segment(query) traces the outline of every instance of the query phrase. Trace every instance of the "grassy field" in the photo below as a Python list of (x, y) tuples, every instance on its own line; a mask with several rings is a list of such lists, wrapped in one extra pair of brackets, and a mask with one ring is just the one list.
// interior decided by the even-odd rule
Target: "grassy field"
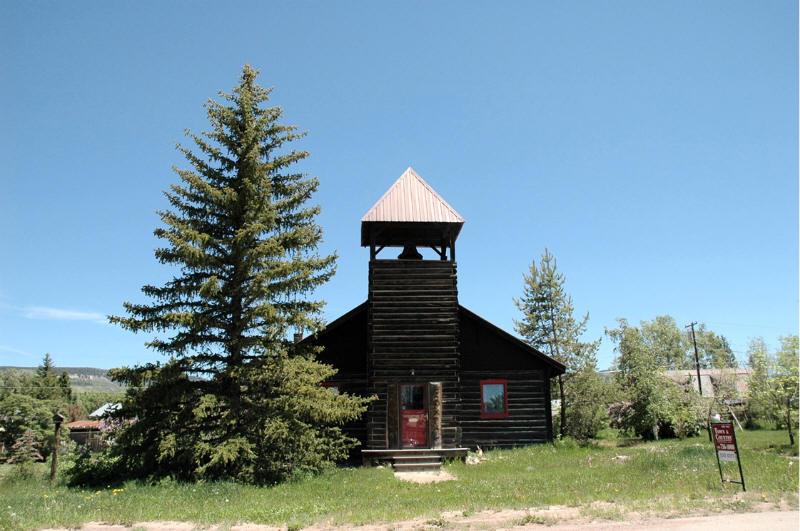
[[(785, 446), (785, 431), (737, 432), (748, 491), (744, 496), (739, 485), (721, 484), (713, 449), (705, 434), (696, 438), (645, 443), (616, 437), (610, 432), (595, 445), (583, 447), (562, 443), (486, 453), (487, 460), (477, 466), (451, 462), (446, 469), (460, 480), (421, 485), (398, 481), (389, 469), (342, 468), (314, 477), (274, 487), (257, 487), (226, 483), (184, 484), (168, 481), (153, 485), (129, 482), (96, 490), (69, 489), (58, 481), (52, 486), (47, 483), (45, 465), (40, 466), (34, 479), (19, 479), (13, 467), (3, 466), (0, 481), (0, 529), (35, 529), (47, 526), (69, 527), (92, 521), (129, 524), (140, 521), (167, 520), (191, 521), (201, 525), (247, 522), (281, 525), (297, 528), (319, 521), (335, 524), (381, 522), (420, 517), (436, 519), (443, 511), (458, 511), (466, 515), (485, 509), (528, 508), (553, 505), (578, 506), (585, 515), (618, 519), (628, 511), (667, 515), (695, 511), (746, 510), (765, 500), (798, 506), (798, 470), (797, 449)], [(736, 474), (735, 463), (729, 473)]]

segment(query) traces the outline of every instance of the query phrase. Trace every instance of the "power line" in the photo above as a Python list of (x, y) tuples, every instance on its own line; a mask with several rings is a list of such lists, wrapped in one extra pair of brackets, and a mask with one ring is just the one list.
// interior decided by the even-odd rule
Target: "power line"
[[(0, 389), (72, 389), (72, 387), (50, 386), (0, 386)], [(143, 386), (125, 386), (125, 388), (140, 388)], [(90, 391), (93, 392), (102, 392), (113, 393), (116, 391)], [(83, 386), (77, 386), (79, 388)]]

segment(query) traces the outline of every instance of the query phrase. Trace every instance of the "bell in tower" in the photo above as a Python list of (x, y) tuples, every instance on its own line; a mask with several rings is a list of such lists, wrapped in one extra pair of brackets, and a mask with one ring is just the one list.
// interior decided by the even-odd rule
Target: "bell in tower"
[(402, 252), (399, 256), (398, 254), (398, 259), (405, 260), (421, 260), (422, 256), (417, 250), (416, 246), (410, 245), (405, 245)]

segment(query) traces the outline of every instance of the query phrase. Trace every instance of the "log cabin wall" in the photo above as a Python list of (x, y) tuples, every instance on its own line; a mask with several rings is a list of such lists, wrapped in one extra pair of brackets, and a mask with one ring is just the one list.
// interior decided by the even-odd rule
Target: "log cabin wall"
[[(367, 382), (363, 374), (356, 374), (341, 372), (334, 377), (334, 381), (339, 384), (341, 392), (364, 397), (369, 396)], [(355, 456), (359, 454), (361, 449), (365, 447), (365, 442), (367, 438), (366, 424), (362, 418), (349, 422), (342, 426), (342, 430), (346, 435), (359, 441), (360, 445), (351, 452)]]
[[(504, 371), (500, 370), (483, 371), (466, 371), (462, 373), (461, 390), (462, 410), (460, 420), (462, 435), (462, 445), (473, 448), (478, 445), (483, 448), (520, 446), (551, 441), (548, 416), (549, 408), (545, 406), (545, 400), (549, 405), (549, 398), (546, 394), (547, 387), (543, 371), (533, 370)], [(483, 418), (481, 411), (481, 380), (505, 380), (507, 384), (508, 416), (504, 418)]]
[[(315, 344), (324, 348), (317, 356), (317, 360), (333, 366), (337, 369), (337, 373), (328, 380), (327, 384), (333, 383), (338, 384), (341, 392), (362, 396), (369, 396), (367, 382), (367, 309), (366, 304), (362, 304), (333, 322), (315, 338), (310, 338)], [(361, 445), (353, 452), (354, 457), (365, 446), (366, 438), (366, 423), (363, 417), (342, 426), (344, 433), (360, 441)]]
[(367, 448), (374, 449), (398, 447), (397, 434), (396, 394), (388, 391), (398, 384), (442, 382), (441, 438), (443, 448), (460, 447), (460, 435), (458, 420), (460, 403), (459, 390), (459, 374), (460, 366), (458, 346), (459, 335), (456, 264), (450, 261), (404, 260), (375, 260), (369, 263), (368, 332), (368, 394), (379, 397), (370, 406), (367, 416)]
[[(532, 355), (532, 349), (516, 338), (489, 323), (475, 314), (461, 307), (459, 314), (460, 320), (461, 382), (460, 386), (461, 400), (460, 426), (462, 431), (462, 445), (468, 447), (510, 447), (546, 442), (552, 440), (550, 393), (551, 360), (542, 354)], [(506, 381), (507, 418), (487, 418), (481, 413), (481, 380)]]

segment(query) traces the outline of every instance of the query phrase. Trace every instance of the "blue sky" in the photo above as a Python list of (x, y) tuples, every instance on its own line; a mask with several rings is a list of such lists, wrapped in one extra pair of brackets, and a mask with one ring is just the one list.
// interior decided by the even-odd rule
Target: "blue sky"
[[(243, 63), (262, 69), (261, 84), (275, 87), (271, 103), (284, 107), (284, 121), (310, 132), (297, 146), (312, 153), (300, 169), (319, 177), (325, 252), (338, 250), (338, 275), (318, 294), (327, 301), (326, 318), (332, 320), (366, 299), (368, 250), (359, 247), (359, 219), (410, 165), (467, 220), (457, 244), (460, 303), (510, 332), (524, 273), (546, 246), (555, 254), (578, 312), (591, 312), (587, 339), (597, 338), (621, 316), (635, 322), (671, 313), (681, 326), (695, 320), (726, 336), (741, 359), (752, 336), (764, 336), (773, 347), (778, 336), (798, 332), (798, 4), (793, 2), (694, 2), (77, 2), (5, 2), (0, 10), (0, 365), (35, 365), (49, 351), (58, 365), (111, 367), (161, 359), (143, 346), (145, 338), (106, 324), (104, 315), (121, 313), (123, 300), (142, 301), (141, 285), (166, 281), (171, 272), (154, 260), (156, 210), (166, 206), (162, 191), (178, 179), (170, 167), (187, 165), (174, 147), (186, 127), (199, 132), (206, 126), (203, 102), (236, 84)], [(601, 369), (612, 363), (614, 346), (605, 338), (598, 353)]]

